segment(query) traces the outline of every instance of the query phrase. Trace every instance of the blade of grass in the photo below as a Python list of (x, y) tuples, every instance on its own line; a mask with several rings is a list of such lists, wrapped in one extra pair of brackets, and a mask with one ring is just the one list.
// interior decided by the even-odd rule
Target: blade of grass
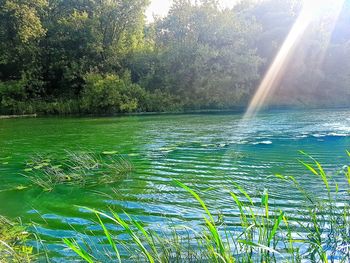
[(200, 203), (202, 207), (209, 217), (212, 222), (215, 222), (209, 210), (202, 199), (201, 199), (197, 193), (188, 187), (184, 184), (176, 180), (174, 180), (175, 184), (179, 186), (194, 196), (196, 200)]
[(277, 232), (277, 230), (284, 216), (284, 214), (281, 210), (279, 216), (275, 221), (275, 223), (269, 236), (268, 241), (268, 246), (270, 246), (271, 241), (275, 236)]
[(104, 233), (107, 238), (110, 245), (113, 249), (117, 257), (119, 263), (121, 263), (121, 260), (119, 250), (118, 250), (116, 245), (109, 232), (105, 225), (102, 221), (100, 217), (97, 213), (95, 213), (98, 219), (100, 224), (103, 229)]
[(71, 241), (68, 239), (63, 239), (63, 242), (78, 255), (87, 262), (89, 263), (93, 263), (94, 262), (92, 258), (87, 251), (82, 248), (76, 241)]

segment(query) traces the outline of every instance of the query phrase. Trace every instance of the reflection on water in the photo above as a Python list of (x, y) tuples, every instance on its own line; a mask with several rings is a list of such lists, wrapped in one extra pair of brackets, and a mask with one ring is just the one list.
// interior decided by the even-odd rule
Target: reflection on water
[[(241, 114), (214, 114), (137, 116), (114, 118), (49, 118), (6, 120), (0, 120), (0, 175), (2, 183), (0, 187), (0, 214), (12, 217), (20, 216), (24, 222), (38, 222), (37, 229), (48, 243), (48, 248), (55, 252), (57, 258), (68, 255), (69, 251), (63, 250), (59, 244), (54, 242), (66, 237), (76, 237), (76, 231), (100, 230), (93, 215), (75, 205), (87, 206), (104, 210), (111, 205), (117, 212), (125, 211), (147, 223), (151, 227), (157, 229), (166, 221), (181, 225), (185, 220), (190, 227), (196, 228), (201, 220), (203, 212), (187, 193), (174, 186), (172, 180), (176, 179), (196, 189), (216, 214), (220, 213), (227, 217), (233, 228), (238, 221), (238, 211), (228, 193), (234, 181), (244, 187), (255, 197), (265, 189), (269, 190), (273, 204), (287, 212), (299, 209), (300, 197), (291, 189), (270, 177), (276, 173), (293, 176), (317, 193), (321, 188), (316, 177), (308, 174), (297, 160), (301, 157), (298, 151), (303, 150), (319, 160), (329, 172), (337, 171), (350, 162), (345, 156), (345, 150), (350, 148), (350, 110), (339, 110), (335, 111), (287, 111), (262, 114), (252, 121), (241, 122)], [(115, 150), (129, 158), (135, 166), (135, 172), (126, 179), (114, 185), (85, 188), (61, 186), (48, 194), (35, 187), (21, 190), (10, 190), (27, 183), (22, 175), (25, 161), (36, 153), (45, 153), (58, 156), (65, 154), (64, 150), (76, 151), (85, 149), (98, 152)]]

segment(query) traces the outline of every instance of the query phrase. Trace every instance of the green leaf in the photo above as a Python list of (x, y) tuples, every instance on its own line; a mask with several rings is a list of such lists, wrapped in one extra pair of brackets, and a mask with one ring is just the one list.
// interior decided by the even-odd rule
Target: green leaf
[(284, 216), (284, 212), (281, 211), (279, 216), (275, 222), (275, 223), (268, 239), (268, 244), (269, 246), (272, 239), (273, 239), (276, 234), (278, 228)]
[(79, 245), (76, 241), (71, 241), (68, 239), (63, 239), (64, 243), (78, 255), (87, 262), (90, 263), (94, 263), (94, 262), (91, 256), (80, 246)]
[(118, 262), (121, 263), (121, 260), (119, 250), (117, 248), (116, 244), (112, 238), (108, 230), (102, 221), (99, 215), (97, 214), (99, 213), (95, 213), (99, 221), (101, 226), (103, 229), (104, 233), (107, 238), (109, 242), (109, 243), (115, 252), (118, 259)]
[(194, 196), (196, 200), (200, 203), (202, 207), (205, 211), (209, 217), (211, 221), (211, 222), (215, 222), (209, 210), (202, 199), (201, 199), (197, 193), (188, 187), (184, 184), (176, 180), (174, 180), (175, 184), (176, 184)]

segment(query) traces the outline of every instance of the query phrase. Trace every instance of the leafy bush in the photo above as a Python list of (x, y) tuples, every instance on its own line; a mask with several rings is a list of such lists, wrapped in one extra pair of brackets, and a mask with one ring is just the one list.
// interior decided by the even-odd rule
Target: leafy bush
[(26, 112), (26, 107), (24, 101), (26, 100), (27, 96), (25, 89), (25, 81), (23, 80), (11, 80), (13, 81), (0, 82), (0, 111), (9, 114), (18, 114), (18, 113), (22, 114)]
[(78, 100), (59, 100), (46, 102), (44, 101), (32, 101), (29, 103), (27, 103), (28, 108), (27, 109), (28, 112), (33, 113), (43, 114), (54, 115), (63, 115), (76, 114), (80, 112), (80, 105)]
[(76, 98), (70, 99), (57, 98), (53, 100), (34, 99), (29, 97), (26, 89), (27, 81), (23, 79), (14, 81), (0, 82), (0, 114), (8, 114), (20, 115), (27, 114), (58, 115), (65, 115), (83, 113), (95, 113), (99, 114), (139, 112), (153, 112), (180, 111), (184, 108), (180, 98), (165, 91), (158, 89), (151, 92), (147, 91), (137, 84), (131, 82), (130, 73), (126, 72), (122, 77), (112, 74), (105, 75), (94, 73), (90, 73), (85, 76), (85, 85), (82, 94), (81, 99)]
[(151, 112), (164, 112), (169, 111), (174, 112), (178, 112), (183, 110), (183, 103), (182, 103), (180, 98), (165, 91), (159, 90), (161, 89), (156, 89), (151, 93), (147, 93), (147, 97), (146, 97), (144, 102), (145, 106), (142, 110), (144, 111)]
[(128, 72), (121, 77), (113, 74), (104, 75), (96, 73), (90, 73), (85, 76), (85, 85), (82, 96), (82, 109), (84, 112), (95, 113), (104, 113), (127, 112), (132, 112), (139, 109), (139, 103), (144, 97), (146, 92), (138, 85), (131, 82), (130, 75)]

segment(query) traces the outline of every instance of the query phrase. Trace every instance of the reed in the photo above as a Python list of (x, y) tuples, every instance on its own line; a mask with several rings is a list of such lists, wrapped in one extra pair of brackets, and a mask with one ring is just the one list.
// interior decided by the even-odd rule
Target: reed
[[(195, 230), (185, 226), (180, 227), (172, 226), (164, 232), (160, 231), (154, 231), (126, 213), (118, 214), (112, 209), (106, 212), (85, 208), (96, 215), (108, 244), (111, 262), (122, 262), (130, 260), (136, 262), (224, 262), (228, 263), (241, 262), (350, 262), (350, 256), (350, 168), (346, 167), (343, 173), (343, 180), (337, 182), (335, 178), (327, 174), (319, 162), (304, 153), (303, 159), (299, 161), (312, 175), (317, 177), (324, 188), (324, 196), (317, 196), (313, 194), (312, 190), (305, 188), (293, 177), (289, 176), (276, 175), (274, 180), (282, 180), (287, 187), (295, 187), (297, 193), (304, 197), (302, 206), (308, 211), (302, 213), (297, 211), (287, 213), (271, 206), (269, 192), (265, 190), (260, 197), (262, 201), (258, 202), (245, 189), (234, 182), (231, 193), (232, 203), (239, 211), (239, 217), (240, 227), (236, 230), (230, 230), (225, 223), (226, 219), (213, 215), (200, 194), (177, 180), (173, 184), (187, 192), (196, 201), (203, 211), (203, 221), (199, 230)], [(88, 262), (100, 262), (101, 255), (91, 250), (86, 242), (82, 244), (75, 240), (64, 239), (65, 244), (74, 251), (82, 259)], [(129, 236), (129, 242), (122, 241), (116, 232), (107, 229), (107, 223), (116, 225), (123, 233)], [(347, 186), (344, 190), (344, 179)]]

